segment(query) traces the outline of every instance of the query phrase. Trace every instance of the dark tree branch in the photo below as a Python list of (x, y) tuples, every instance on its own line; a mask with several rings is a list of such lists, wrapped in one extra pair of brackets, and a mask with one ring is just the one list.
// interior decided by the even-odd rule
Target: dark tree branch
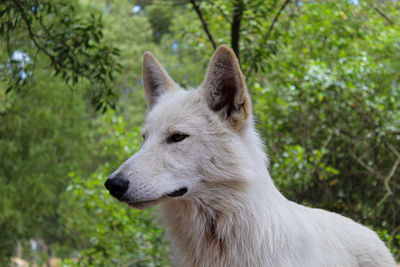
[[(23, 29), (28, 37), (32, 46), (36, 52), (33, 63), (29, 68), (34, 69), (36, 62), (37, 55), (42, 52), (50, 62), (50, 67), (55, 71), (54, 76), (60, 75), (69, 88), (69, 83), (74, 84), (83, 78), (88, 80), (94, 85), (92, 91), (92, 102), (98, 111), (100, 108), (103, 112), (109, 107), (114, 108), (116, 96), (108, 81), (112, 81), (114, 72), (119, 72), (121, 66), (115, 61), (114, 57), (119, 56), (118, 49), (101, 44), (102, 33), (101, 16), (97, 19), (93, 14), (90, 19), (84, 20), (73, 17), (69, 22), (58, 20), (57, 15), (55, 18), (55, 24), (60, 23), (64, 28), (56, 30), (53, 34), (51, 29), (54, 24), (46, 25), (46, 20), (42, 20), (44, 16), (57, 11), (57, 6), (63, 6), (51, 2), (45, 1), (34, 9), (29, 5), (29, 1), (21, 0), (8, 0), (6, 8), (1, 9), (3, 17), (8, 10), (8, 20), (1, 24), (6, 26), (4, 33), (6, 34), (8, 51), (10, 42), (10, 31), (16, 29)], [(19, 75), (7, 76), (8, 85), (7, 92), (18, 86), (26, 84), (26, 80)], [(67, 42), (68, 38), (67, 34), (72, 31), (76, 34), (71, 43)], [(72, 5), (68, 6), (74, 16)], [(10, 12), (14, 17), (10, 19)], [(99, 73), (98, 69), (102, 69)]]
[(383, 181), (386, 192), (382, 198), (378, 203), (377, 206), (378, 206), (382, 205), (385, 200), (393, 194), (389, 184), (391, 179), (394, 175), (396, 172), (396, 171), (400, 164), (400, 152), (395, 149), (389, 142), (386, 142), (386, 144), (392, 152), (394, 154), (397, 156), (397, 160), (396, 160), (387, 176), (385, 177)]
[[(25, 12), (24, 8), (19, 0), (11, 0), (14, 2), (18, 9), (24, 22), (27, 27), (30, 38), (33, 42), (38, 51), (40, 51), (47, 55), (50, 59), (52, 65), (57, 66), (73, 72), (84, 78), (90, 79), (90, 75), (76, 68), (74, 68), (65, 64), (63, 64), (57, 60), (56, 56), (49, 51), (44, 47), (41, 45), (37, 39), (38, 36), (35, 34), (32, 28), (31, 23), (28, 18), (26, 13)], [(53, 37), (45, 26), (40, 22), (40, 24), (45, 32), (47, 34), (48, 34), (47, 38), (51, 38), (52, 39)]]
[(217, 46), (212, 35), (211, 34), (210, 30), (209, 30), (207, 22), (205, 20), (199, 7), (196, 3), (195, 0), (190, 0), (190, 4), (191, 3), (199, 18), (202, 24), (204, 30), (208, 37), (208, 38), (212, 45), (215, 51), (216, 47), (217, 49)]
[(231, 46), (236, 55), (240, 62), (239, 46), (240, 44), (240, 29), (243, 12), (244, 8), (243, 1), (241, 0), (236, 0), (234, 5), (233, 14), (233, 18), (231, 26)]
[(11, 58), (11, 54), (10, 41), (10, 37), (11, 19), (10, 10), (11, 10), (9, 7), (7, 11), (8, 15), (7, 27), (6, 38), (6, 48), (8, 56), (9, 57)]
[(274, 18), (270, 26), (266, 35), (266, 36), (265, 40), (267, 41), (270, 35), (275, 27), (276, 24), (281, 14), (285, 8), (289, 3), (292, 0), (286, 0), (282, 5), (278, 12)]
[(27, 27), (29, 35), (31, 39), (35, 45), (37, 49), (43, 52), (51, 59), (52, 63), (53, 64), (57, 64), (57, 62), (55, 56), (53, 55), (43, 47), (40, 45), (36, 39), (36, 36), (32, 29), (31, 24), (24, 10), (24, 8), (18, 0), (13, 0), (13, 1), (17, 7), (25, 24)]
[(386, 14), (377, 7), (373, 5), (367, 1), (366, 1), (368, 6), (370, 6), (372, 8), (382, 17), (391, 25), (395, 24), (394, 23)]
[[(262, 43), (261, 46), (264, 46), (268, 41), (272, 32), (274, 29), (279, 18), (283, 11), (289, 3), (292, 0), (285, 0), (285, 2), (284, 2), (275, 16), (268, 30), (265, 35), (262, 39)], [(247, 72), (246, 73), (245, 77), (248, 78), (252, 72), (255, 67), (257, 59), (260, 57), (260, 53), (261, 49), (260, 48), (253, 59), (253, 61), (250, 66)]]

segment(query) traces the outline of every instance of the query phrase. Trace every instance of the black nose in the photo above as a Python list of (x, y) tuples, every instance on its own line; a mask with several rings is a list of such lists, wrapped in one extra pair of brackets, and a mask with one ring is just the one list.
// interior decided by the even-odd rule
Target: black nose
[(118, 198), (122, 197), (127, 190), (128, 190), (129, 184), (129, 180), (124, 178), (121, 176), (115, 176), (117, 177), (109, 178), (107, 179), (105, 183), (105, 187), (109, 190), (110, 194), (115, 197)]

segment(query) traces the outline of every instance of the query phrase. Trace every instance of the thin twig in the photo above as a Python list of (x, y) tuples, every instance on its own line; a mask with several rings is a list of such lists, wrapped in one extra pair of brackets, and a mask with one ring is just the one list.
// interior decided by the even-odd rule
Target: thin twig
[(386, 192), (382, 199), (378, 202), (377, 206), (378, 206), (382, 205), (385, 200), (390, 196), (391, 196), (393, 192), (392, 191), (389, 185), (390, 179), (392, 178), (396, 171), (400, 163), (400, 156), (399, 156), (396, 161), (393, 165), (390, 171), (386, 177), (384, 179), (384, 185)]
[(27, 27), (29, 35), (31, 38), (37, 49), (42, 51), (43, 52), (48, 56), (49, 56), (52, 61), (52, 64), (57, 64), (56, 58), (48, 51), (37, 42), (36, 37), (31, 27), (31, 24), (28, 19), (26, 15), (23, 7), (19, 1), (17, 0), (13, 0), (21, 14), (22, 18), (24, 21)]
[(378, 177), (379, 178), (383, 178), (383, 184), (386, 192), (385, 193), (383, 197), (378, 201), (377, 206), (378, 206), (382, 205), (387, 198), (391, 196), (393, 192), (392, 191), (389, 184), (391, 179), (394, 175), (396, 171), (400, 164), (400, 153), (389, 143), (387, 143), (389, 147), (392, 151), (397, 157), (397, 160), (396, 160), (388, 174), (384, 177), (377, 171), (375, 170), (364, 162), (361, 158), (357, 157), (354, 152), (350, 149), (349, 152), (352, 158), (358, 163), (372, 174)]
[(390, 179), (392, 178), (400, 164), (400, 153), (392, 144), (387, 141), (386, 140), (386, 144), (394, 155), (397, 156), (397, 160), (396, 161), (393, 165), (390, 171), (386, 177), (384, 179), (384, 185), (386, 192), (382, 199), (378, 202), (377, 206), (378, 206), (382, 205), (385, 200), (393, 193), (389, 185)]
[[(292, 0), (286, 0), (282, 5), (277, 13), (274, 18), (270, 26), (263, 39), (261, 46), (264, 46), (265, 43), (268, 42), (269, 39), (271, 34), (274, 29), (279, 18), (283, 11), (289, 3)], [(253, 61), (249, 69), (246, 73), (245, 77), (248, 78), (252, 72), (255, 67), (256, 63), (256, 62), (261, 55), (260, 54), (261, 49), (260, 48), (253, 59)]]
[(398, 157), (400, 157), (400, 152), (396, 149), (395, 148), (392, 144), (387, 141), (386, 140), (386, 144), (393, 153), (394, 154)]
[(208, 37), (208, 38), (212, 45), (214, 49), (214, 51), (217, 47), (216, 42), (215, 42), (213, 37), (211, 34), (210, 30), (209, 30), (207, 22), (205, 20), (199, 7), (196, 3), (195, 0), (191, 0), (190, 2), (192, 5), (200, 20), (202, 24), (204, 30)]
[[(332, 139), (333, 135), (333, 133), (330, 133), (326, 140), (323, 143), (320, 150), (322, 151), (322, 150), (326, 149)], [(323, 155), (314, 163), (313, 173), (315, 173), (318, 167), (318, 166), (322, 159)]]
[(357, 157), (355, 153), (350, 149), (349, 148), (349, 152), (352, 158), (358, 163), (372, 174), (380, 178), (382, 177), (382, 175), (364, 162), (361, 158)]
[(69, 70), (77, 74), (90, 80), (90, 75), (87, 74), (78, 69), (74, 69), (74, 68), (57, 61), (56, 57), (47, 50), (42, 46), (39, 44), (36, 38), (37, 36), (33, 31), (32, 27), (31, 29), (31, 24), (28, 19), (24, 11), (23, 7), (19, 1), (20, 0), (12, 0), (17, 6), (17, 7), (21, 14), (22, 18), (24, 21), (27, 27), (29, 35), (34, 44), (35, 44), (36, 48), (46, 54), (51, 60), (51, 64), (54, 65), (58, 65), (63, 68), (67, 70)]
[(8, 7), (7, 12), (8, 17), (7, 24), (6, 41), (6, 47), (7, 53), (9, 58), (11, 58), (11, 54), (10, 41), (10, 37), (11, 19), (11, 15), (10, 13), (11, 9), (12, 8)]
[(394, 23), (386, 14), (377, 7), (367, 1), (366, 0), (367, 5), (374, 9), (378, 14), (382, 17), (391, 25), (395, 24)]

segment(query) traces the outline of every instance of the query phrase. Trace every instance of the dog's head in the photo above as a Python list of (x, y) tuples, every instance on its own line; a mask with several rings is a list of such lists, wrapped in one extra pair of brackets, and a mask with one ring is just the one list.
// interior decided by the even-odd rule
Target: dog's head
[(181, 89), (170, 77), (158, 61), (150, 52), (145, 52), (143, 60), (143, 79), (146, 101), (150, 109), (142, 132), (143, 138), (143, 143), (140, 150), (119, 167), (106, 181), (105, 186), (115, 198), (137, 208), (144, 208), (168, 199), (176, 199), (196, 197), (202, 194), (217, 194), (213, 185), (234, 186), (241, 184), (238, 163), (244, 155), (240, 151), (246, 150), (246, 144), (243, 138), (244, 129), (250, 125), (251, 105), (245, 82), (236, 57), (231, 49), (224, 45), (218, 48), (210, 61), (209, 67), (205, 80), (198, 89), (186, 91)]

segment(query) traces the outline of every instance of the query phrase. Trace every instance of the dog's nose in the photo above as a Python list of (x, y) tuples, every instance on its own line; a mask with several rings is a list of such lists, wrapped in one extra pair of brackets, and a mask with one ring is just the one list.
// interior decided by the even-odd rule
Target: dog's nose
[(129, 185), (129, 180), (124, 178), (121, 176), (115, 176), (117, 177), (109, 178), (107, 179), (104, 185), (109, 191), (111, 195), (117, 198), (121, 198), (128, 189)]

